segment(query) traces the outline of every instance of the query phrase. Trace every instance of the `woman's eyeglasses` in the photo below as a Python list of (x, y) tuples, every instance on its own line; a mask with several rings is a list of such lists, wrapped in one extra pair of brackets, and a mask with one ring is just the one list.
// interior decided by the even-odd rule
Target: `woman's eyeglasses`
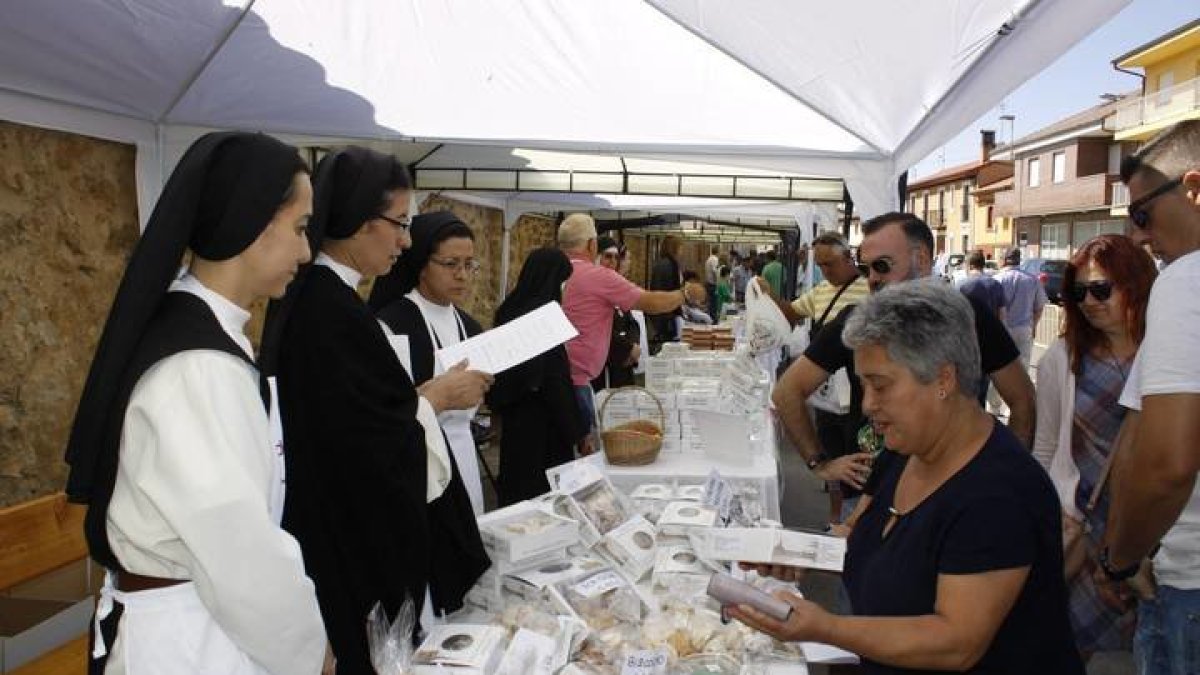
[(868, 276), (872, 270), (878, 275), (885, 276), (891, 273), (894, 265), (890, 259), (885, 257), (881, 257), (867, 263), (859, 261), (856, 265), (860, 273), (864, 276)]
[(430, 258), (429, 262), (436, 264), (452, 273), (465, 272), (469, 274), (474, 274), (478, 272), (481, 266), (478, 260), (470, 259), (463, 260), (457, 259), (442, 259)]
[(1184, 181), (1182, 176), (1162, 184), (1142, 197), (1129, 203), (1127, 210), (1130, 219), (1140, 230), (1148, 227), (1150, 219), (1150, 214), (1147, 207), (1153, 200), (1181, 185)]
[(411, 224), (411, 219), (407, 217), (400, 219), (394, 218), (381, 213), (376, 215), (376, 217), (385, 221), (400, 229), (407, 231)]
[(1071, 286), (1070, 292), (1070, 296), (1074, 303), (1081, 304), (1085, 301), (1086, 295), (1090, 292), (1095, 299), (1099, 302), (1105, 302), (1110, 298), (1113, 290), (1113, 285), (1111, 281), (1105, 280), (1099, 280), (1086, 283), (1076, 283)]

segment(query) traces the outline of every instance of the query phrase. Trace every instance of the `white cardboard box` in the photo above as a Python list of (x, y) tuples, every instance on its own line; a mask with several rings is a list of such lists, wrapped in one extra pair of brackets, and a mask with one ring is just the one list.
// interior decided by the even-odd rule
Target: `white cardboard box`
[(690, 501), (678, 501), (668, 504), (658, 522), (659, 530), (668, 535), (686, 535), (691, 529), (702, 528), (711, 528), (716, 525), (718, 517), (716, 510), (703, 506), (696, 502)]
[(568, 582), (606, 567), (605, 562), (591, 556), (567, 560), (537, 568), (529, 569), (504, 575), (501, 580), (502, 587), (529, 600), (537, 599), (545, 589), (557, 583)]
[(457, 675), (487, 675), (494, 672), (502, 656), (506, 634), (504, 629), (495, 626), (471, 624), (447, 624), (431, 626), (426, 639), (414, 654), (414, 671), (423, 675), (448, 672)]
[(784, 565), (840, 572), (843, 566), (847, 540), (837, 537), (778, 529), (756, 528), (697, 528), (689, 531), (689, 538), (698, 555), (709, 560), (732, 561)]
[(613, 556), (622, 568), (636, 583), (654, 566), (656, 549), (655, 542), (657, 533), (655, 527), (641, 515), (636, 515), (606, 535), (603, 542), (609, 554)]
[(511, 565), (561, 550), (580, 540), (579, 524), (573, 520), (556, 515), (538, 505), (527, 502), (522, 502), (484, 515), (479, 518), (479, 528), (482, 540), (492, 559)]

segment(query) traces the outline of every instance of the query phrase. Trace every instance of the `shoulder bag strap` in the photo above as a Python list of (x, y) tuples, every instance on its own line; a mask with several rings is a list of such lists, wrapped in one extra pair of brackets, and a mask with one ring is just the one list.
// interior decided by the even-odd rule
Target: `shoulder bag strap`
[(822, 327), (828, 315), (840, 297), (848, 287), (857, 281), (860, 277), (856, 277), (842, 286), (830, 301), (818, 321), (813, 325)]

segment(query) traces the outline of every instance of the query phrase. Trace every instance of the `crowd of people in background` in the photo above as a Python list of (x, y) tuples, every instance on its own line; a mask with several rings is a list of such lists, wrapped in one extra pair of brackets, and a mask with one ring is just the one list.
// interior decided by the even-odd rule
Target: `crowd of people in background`
[[(393, 157), (355, 146), (327, 155), (310, 175), (294, 149), (260, 134), (210, 134), (197, 141), (176, 168), (132, 257), (82, 396), (69, 451), (71, 493), (90, 501), (86, 532), (93, 555), (110, 569), (103, 614), (94, 654), (117, 665), (136, 658), (147, 669), (195, 652), (221, 672), (334, 672), (371, 672), (363, 617), (379, 601), (391, 617), (408, 601), (422, 617), (455, 610), (489, 564), (475, 521), (485, 501), (470, 420), (486, 401), (501, 429), (499, 499), (505, 505), (547, 492), (546, 469), (597, 450), (596, 390), (633, 384), (638, 360), (680, 337), (681, 322), (719, 323), (756, 283), (794, 324), (809, 322), (808, 345), (781, 374), (772, 395), (775, 416), (809, 470), (830, 487), (830, 531), (848, 539), (841, 615), (784, 592), (793, 612), (784, 622), (743, 606), (727, 614), (781, 639), (828, 642), (860, 654), (865, 672), (1081, 673), (1092, 653), (1133, 645), (1142, 674), (1200, 673), (1200, 328), (1200, 122), (1182, 122), (1123, 162), (1133, 236), (1105, 234), (1078, 247), (1064, 272), (1061, 333), (1031, 371), (1033, 336), (1048, 299), (1013, 250), (993, 278), (980, 252), (966, 256), (967, 273), (954, 284), (932, 275), (935, 249), (931, 228), (913, 213), (887, 213), (865, 221), (856, 252), (835, 232), (811, 241), (812, 286), (789, 299), (780, 254), (708, 247), (701, 269), (685, 270), (678, 236), (662, 237), (644, 289), (629, 279), (630, 252), (582, 212), (561, 220), (555, 245), (532, 250), (493, 318), (497, 327), (557, 301), (579, 336), (493, 378), (462, 363), (443, 368), (433, 354), (483, 330), (463, 308), (479, 268), (473, 230), (450, 211), (408, 217), (412, 179)], [(171, 632), (154, 626), (138, 592), (154, 589), (190, 618)], [(271, 299), (259, 355), (242, 332), (252, 302)], [(759, 573), (795, 581), (796, 569), (759, 566)], [(193, 252), (188, 273), (176, 279), (174, 269), (185, 249)], [(356, 289), (375, 278), (368, 301)], [(829, 389), (847, 388), (844, 405)]]

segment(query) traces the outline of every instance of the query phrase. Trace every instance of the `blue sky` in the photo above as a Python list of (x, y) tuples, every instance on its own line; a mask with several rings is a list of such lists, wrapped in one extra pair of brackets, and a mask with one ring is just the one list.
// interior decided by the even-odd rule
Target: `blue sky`
[[(1006, 113), (1015, 115), (1014, 136), (1019, 138), (1063, 118), (1099, 103), (1101, 94), (1125, 92), (1140, 88), (1140, 79), (1115, 71), (1111, 66), (1112, 59), (1181, 25), (1200, 17), (1200, 3), (1196, 0), (1134, 0), (1130, 5), (1036, 76), (1004, 99), (1005, 112), (997, 106), (910, 170), (910, 182), (950, 166), (971, 161), (979, 156), (979, 129), (996, 129), (999, 142), (1007, 142), (1007, 129), (1002, 129), (999, 116)], [(1073, 2), (1085, 2), (1089, 0), (1069, 0)]]

